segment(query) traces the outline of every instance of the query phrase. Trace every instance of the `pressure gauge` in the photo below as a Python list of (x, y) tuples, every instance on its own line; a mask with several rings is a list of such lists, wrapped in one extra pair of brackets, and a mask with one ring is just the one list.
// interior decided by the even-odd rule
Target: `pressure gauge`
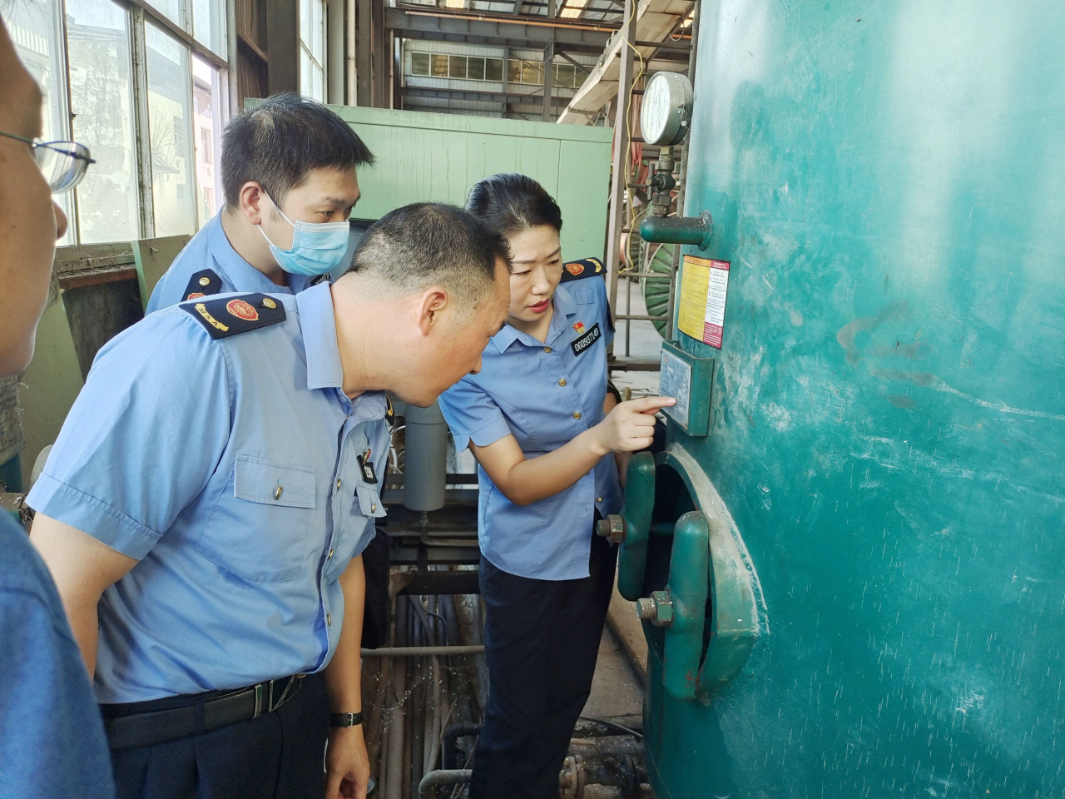
[(693, 89), (691, 83), (685, 75), (668, 72), (658, 72), (651, 77), (645, 85), (641, 115), (641, 125), (644, 141), (649, 144), (660, 146), (672, 146), (680, 143), (688, 130), (693, 100)]

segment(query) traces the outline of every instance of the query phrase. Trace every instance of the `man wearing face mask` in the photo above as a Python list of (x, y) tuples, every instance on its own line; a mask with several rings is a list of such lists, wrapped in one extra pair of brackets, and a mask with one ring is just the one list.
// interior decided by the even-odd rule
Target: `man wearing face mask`
[(149, 313), (192, 299), (228, 292), (298, 293), (322, 279), (341, 264), (349, 244), (349, 217), (360, 196), (356, 167), (373, 164), (373, 154), (344, 121), (322, 105), (293, 94), (279, 94), (231, 119), (224, 135), (220, 165), (226, 206), (192, 239), (154, 289), (146, 309)]

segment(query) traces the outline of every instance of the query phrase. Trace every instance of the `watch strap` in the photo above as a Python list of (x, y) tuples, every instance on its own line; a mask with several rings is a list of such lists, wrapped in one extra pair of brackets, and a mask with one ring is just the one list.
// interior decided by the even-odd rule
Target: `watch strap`
[(357, 713), (332, 713), (330, 716), (330, 727), (351, 727), (360, 725), (363, 721), (363, 715), (361, 711)]

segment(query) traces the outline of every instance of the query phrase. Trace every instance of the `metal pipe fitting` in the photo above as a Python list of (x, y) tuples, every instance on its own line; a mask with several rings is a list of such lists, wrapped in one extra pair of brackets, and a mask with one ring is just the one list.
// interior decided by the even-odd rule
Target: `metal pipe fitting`
[(640, 226), (640, 235), (646, 242), (669, 243), (695, 246), (700, 249), (705, 249), (709, 246), (713, 231), (712, 217), (708, 211), (704, 211), (697, 217), (675, 217), (651, 216), (645, 217)]

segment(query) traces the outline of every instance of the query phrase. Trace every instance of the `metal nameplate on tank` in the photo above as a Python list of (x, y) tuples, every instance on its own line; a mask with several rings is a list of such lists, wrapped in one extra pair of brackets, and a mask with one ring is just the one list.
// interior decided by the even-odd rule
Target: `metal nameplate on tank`
[(700, 358), (685, 352), (676, 343), (666, 342), (662, 345), (659, 394), (676, 398), (676, 404), (663, 409), (666, 415), (687, 435), (697, 437), (708, 435), (710, 402), (715, 359)]

